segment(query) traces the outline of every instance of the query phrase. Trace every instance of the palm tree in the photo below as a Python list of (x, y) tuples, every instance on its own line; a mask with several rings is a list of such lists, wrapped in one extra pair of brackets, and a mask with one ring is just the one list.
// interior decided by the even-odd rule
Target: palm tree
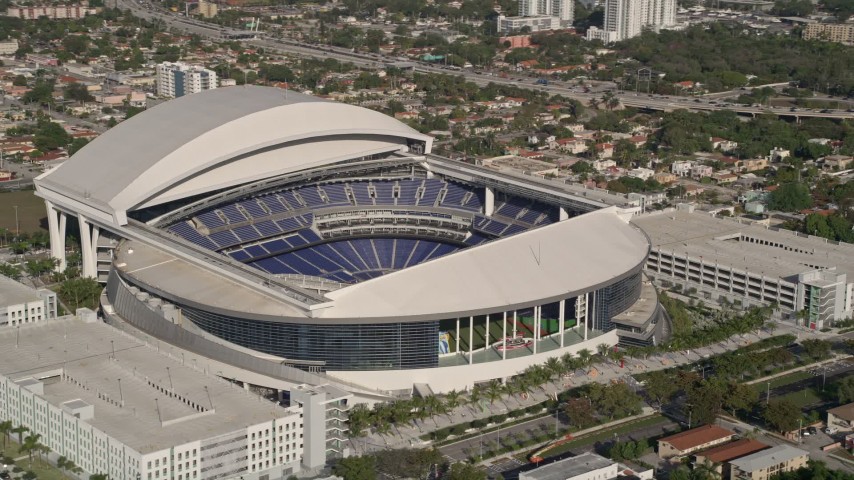
[(563, 354), (561, 358), (562, 368), (563, 372), (569, 372), (574, 369), (575, 359), (570, 352), (566, 352), (568, 353)]
[(348, 413), (349, 433), (351, 437), (357, 437), (362, 435), (364, 429), (370, 425), (371, 421), (371, 411), (367, 408), (365, 404), (357, 404), (352, 407)]
[(19, 445), (24, 443), (23, 442), (23, 435), (24, 433), (29, 431), (29, 428), (26, 427), (22, 425), (19, 425), (19, 426), (12, 429), (11, 430), (12, 433), (16, 433), (18, 436), (18, 441)]
[[(481, 388), (479, 386), (475, 386), (472, 390), (469, 395), (469, 406), (473, 405), (482, 411), (482, 407), (479, 402), (484, 398), (481, 392)], [(473, 414), (475, 416), (478, 412), (470, 408)]]
[(577, 354), (582, 363), (583, 367), (589, 365), (591, 357), (592, 357), (592, 353), (589, 349), (585, 348), (580, 350)]
[(448, 418), (451, 422), (451, 414), (454, 410), (462, 405), (463, 398), (461, 393), (455, 390), (452, 390), (445, 395), (444, 403), (448, 413)]
[(600, 357), (605, 357), (610, 349), (611, 348), (608, 344), (602, 343), (596, 346), (597, 352)]
[(33, 453), (39, 453), (39, 456), (43, 450), (44, 445), (42, 445), (39, 441), (42, 435), (38, 434), (33, 434), (26, 437), (20, 448), (21, 452), (26, 452), (29, 458), (29, 464), (31, 468), (32, 466)]
[(5, 451), (7, 443), (7, 437), (12, 430), (13, 425), (12, 421), (4, 421), (0, 423), (0, 434), (3, 438), (3, 447)]
[(427, 416), (433, 419), (438, 428), (438, 424), (434, 417), (439, 414), (443, 410), (444, 404), (439, 398), (434, 395), (431, 395), (424, 398), (424, 406), (423, 410)]
[(545, 365), (546, 370), (549, 374), (549, 379), (555, 378), (561, 373), (563, 369), (561, 360), (556, 357), (551, 357), (546, 360)]
[(503, 390), (501, 383), (497, 380), (492, 380), (488, 385), (486, 389), (486, 396), (490, 401), (490, 405), (493, 406), (495, 401), (501, 398)]

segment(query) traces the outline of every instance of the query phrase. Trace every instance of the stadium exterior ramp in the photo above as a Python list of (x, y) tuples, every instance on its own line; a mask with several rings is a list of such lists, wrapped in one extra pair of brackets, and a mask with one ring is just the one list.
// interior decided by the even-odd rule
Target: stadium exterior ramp
[[(57, 170), (36, 179), (37, 192), (47, 203), (54, 255), (61, 257), (68, 214), (81, 224), (85, 275), (108, 277), (103, 313), (171, 344), (233, 367), (232, 376), (247, 383), (275, 381), (267, 387), (328, 382), (368, 402), (425, 383), (438, 393), (511, 376), (550, 357), (625, 341), (618, 332), (631, 330), (633, 342), (653, 342), (660, 309), (642, 270), (651, 246), (646, 234), (629, 223), (626, 211), (582, 197), (558, 185), (512, 176), (430, 155), (432, 140), (391, 118), (369, 110), (261, 87), (219, 89), (170, 101), (125, 122), (84, 148)], [(97, 249), (106, 235), (115, 241), (107, 251)]]

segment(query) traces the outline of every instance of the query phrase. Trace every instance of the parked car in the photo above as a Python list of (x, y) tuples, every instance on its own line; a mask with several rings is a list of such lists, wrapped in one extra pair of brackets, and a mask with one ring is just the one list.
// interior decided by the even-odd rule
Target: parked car
[(831, 427), (829, 426), (825, 428), (824, 431), (826, 434), (831, 435), (836, 434), (838, 431), (839, 430), (835, 427)]

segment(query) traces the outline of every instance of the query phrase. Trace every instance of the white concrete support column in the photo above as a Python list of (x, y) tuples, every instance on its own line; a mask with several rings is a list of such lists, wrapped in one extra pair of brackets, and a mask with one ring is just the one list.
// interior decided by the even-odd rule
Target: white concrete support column
[(93, 234), (93, 226), (82, 214), (78, 214), (78, 219), (81, 238), (82, 268), (82, 276), (91, 278), (95, 278), (97, 274), (96, 267), (96, 261), (97, 249), (93, 242), (93, 238), (98, 236)]
[(485, 338), (485, 348), (489, 348), (490, 344), (491, 344), (490, 339), (490, 317), (487, 313), (486, 317)]
[(67, 266), (65, 251), (66, 225), (66, 214), (55, 208), (51, 202), (46, 200), (45, 203), (48, 218), (51, 253), (51, 257), (57, 259), (59, 262), (54, 270), (58, 272), (64, 271)]
[(517, 312), (515, 309), (513, 312), (513, 324), (512, 333), (513, 333), (512, 337), (515, 338), (517, 337)]
[(560, 206), (559, 211), (559, 221), (561, 221), (569, 219), (569, 214), (566, 208)]
[[(595, 317), (595, 291), (592, 295), (593, 299), (594, 307), (592, 314), (585, 316), (584, 329), (584, 340), (587, 341), (588, 339), (588, 333), (590, 329), (590, 323)], [(590, 298), (590, 292), (584, 295), (586, 295), (588, 301)]]
[(493, 188), (486, 187), (485, 190), (484, 213), (487, 216), (492, 216), (494, 212), (495, 206), (495, 196)]
[(506, 359), (507, 335), (507, 311), (503, 312), (502, 335), (502, 342), (503, 346), (502, 351), (502, 360)]
[(459, 354), (460, 350), (460, 320), (458, 317), (456, 320), (456, 328), (455, 347), (456, 353)]
[(537, 355), (539, 336), (540, 322), (539, 307), (534, 307), (534, 321), (533, 336), (534, 340), (533, 345), (533, 353)]
[(559, 303), (559, 329), (560, 343), (560, 347), (563, 348), (565, 343), (564, 336), (565, 309), (565, 304), (566, 300), (561, 300)]
[(473, 316), (470, 316), (469, 327), (469, 365), (473, 364), (473, 331), (474, 327)]

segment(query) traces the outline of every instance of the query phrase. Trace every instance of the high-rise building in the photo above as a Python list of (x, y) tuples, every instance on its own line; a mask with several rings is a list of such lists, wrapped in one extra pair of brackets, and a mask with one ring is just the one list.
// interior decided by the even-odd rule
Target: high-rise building
[(603, 30), (592, 26), (587, 33), (587, 40), (599, 39), (607, 43), (628, 39), (637, 36), (645, 29), (650, 29), (656, 31), (662, 27), (675, 24), (676, 0), (605, 0), (605, 18)]
[(498, 21), (499, 25), (499, 31), (503, 34), (510, 34), (524, 27), (529, 27), (531, 32), (546, 30), (553, 30), (571, 27), (574, 17), (574, 0), (520, 0), (518, 13), (518, 17), (508, 17), (500, 16)]
[(157, 66), (157, 92), (159, 96), (174, 98), (207, 90), (217, 88), (217, 74), (213, 71), (199, 66), (189, 65), (179, 62), (173, 63), (169, 62), (165, 62)]
[(519, 16), (525, 17), (530, 16), (548, 16), (560, 18), (561, 26), (570, 26), (564, 22), (571, 24), (574, 18), (574, 2), (571, 0), (520, 0), (519, 5)]

